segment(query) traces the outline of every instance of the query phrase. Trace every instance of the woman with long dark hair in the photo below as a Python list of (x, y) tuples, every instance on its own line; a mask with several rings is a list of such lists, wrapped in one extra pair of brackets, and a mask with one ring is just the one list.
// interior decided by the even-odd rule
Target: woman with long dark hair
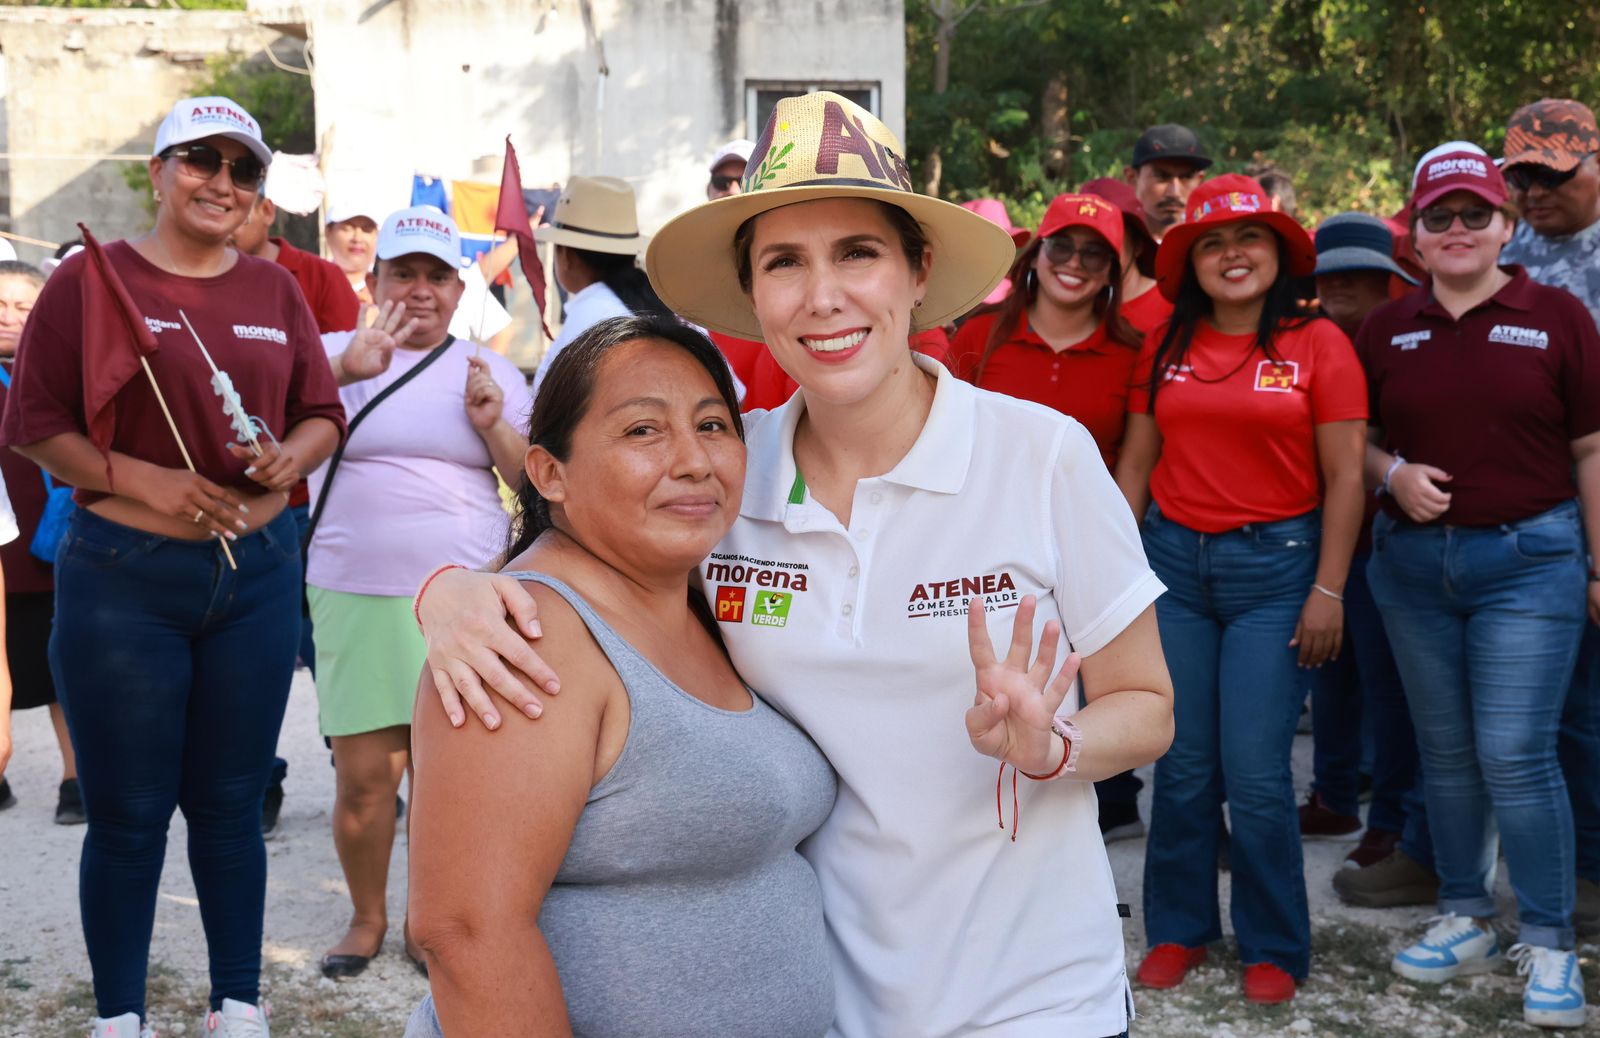
[(1174, 987), (1222, 935), (1217, 892), (1217, 845), (1224, 797), (1231, 817), (1232, 916), (1249, 1001), (1287, 1002), (1309, 970), (1310, 932), (1290, 751), (1303, 697), (1295, 666), (1318, 666), (1339, 653), (1343, 624), (1342, 595), (1362, 513), (1362, 457), (1366, 410), (1365, 384), (1350, 342), (1332, 322), (1307, 316), (1297, 305), (1292, 280), (1312, 272), (1316, 254), (1307, 233), (1286, 214), (1273, 212), (1258, 183), (1228, 174), (1203, 184), (1190, 198), (1187, 220), (1165, 236), (1156, 260), (1159, 288), (1175, 304), (1171, 320), (1146, 341), (1141, 384), (1133, 394), (1116, 479), (1144, 527), (1145, 551), (1169, 591), (1156, 605), (1162, 641), (1174, 665), (1176, 738), (1157, 766), (1143, 886), (1149, 951), (1137, 973), (1141, 984)]
[(1051, 202), (1032, 241), (1020, 252), (1008, 275), (1015, 289), (998, 305), (981, 311), (962, 325), (952, 344), (949, 366), (955, 374), (978, 387), (1047, 405), (1078, 420), (1091, 432), (1109, 469), (1114, 463), (1125, 425), (1126, 402), (1141, 338), (1120, 316), (1121, 253), (1124, 235), (1122, 216), (1108, 201), (1093, 195), (1064, 194)]
[[(210, 960), (209, 1036), (264, 1038), (268, 1031), (259, 991), (267, 862), (260, 824), (263, 797), (294, 670), (300, 631), (301, 572), (297, 525), (287, 510), (288, 491), (332, 452), (344, 428), (343, 408), (310, 311), (293, 276), (275, 263), (240, 254), (226, 242), (247, 217), (271, 155), (253, 118), (227, 97), (179, 101), (158, 129), (148, 171), (157, 201), (155, 227), (139, 238), (90, 248), (66, 260), (48, 280), (22, 335), (0, 439), (76, 489), (78, 503), (55, 559), (55, 610), (49, 661), (75, 748), (87, 822), (80, 874), (80, 907), (97, 1008), (93, 1037), (135, 1035), (141, 1029), (150, 943), (170, 818), (180, 808), (187, 820), (190, 861)], [(106, 267), (118, 276), (160, 348), (115, 392), (106, 454), (91, 439), (84, 403), (88, 344), (106, 332), (85, 317), (109, 308)], [(217, 384), (198, 337), (257, 422), (261, 454), (240, 445), (213, 387)]]

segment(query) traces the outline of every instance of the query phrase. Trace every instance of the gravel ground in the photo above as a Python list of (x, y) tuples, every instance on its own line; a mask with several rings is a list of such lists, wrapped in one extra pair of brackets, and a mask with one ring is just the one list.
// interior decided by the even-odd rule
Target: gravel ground
[[(1291, 1005), (1250, 1007), (1238, 996), (1238, 963), (1226, 941), (1183, 987), (1169, 992), (1138, 991), (1134, 1035), (1185, 1038), (1252, 1038), (1282, 1035), (1368, 1036), (1372, 1034), (1504, 1036), (1539, 1033), (1520, 1022), (1520, 980), (1510, 969), (1433, 991), (1404, 982), (1387, 970), (1388, 959), (1432, 913), (1423, 909), (1376, 911), (1342, 907), (1332, 893), (1329, 877), (1354, 841), (1315, 841), (1306, 845), (1307, 878), (1316, 944), (1312, 976)], [(397, 843), (390, 892), (391, 929), (382, 954), (360, 978), (335, 984), (319, 976), (315, 962), (341, 931), (349, 910), (329, 831), (333, 775), (317, 732), (314, 690), (304, 670), (297, 677), (279, 747), (291, 768), (279, 835), (271, 842), (264, 981), (276, 1038), (374, 1038), (400, 1035), (408, 1012), (427, 989), (402, 954), (399, 926), (404, 911), (405, 846)], [(76, 867), (83, 830), (51, 824), (59, 764), (44, 710), (15, 715), (15, 759), (7, 774), (22, 803), (0, 815), (0, 1037), (82, 1038), (93, 1009), (76, 905)], [(150, 986), (151, 1018), (164, 1035), (200, 1035), (206, 985), (205, 952), (186, 857), (182, 815), (174, 818), (157, 912)], [(1135, 907), (1126, 930), (1132, 972), (1142, 951), (1140, 880), (1143, 840), (1113, 844), (1109, 853), (1123, 899)], [(1584, 957), (1590, 1004), (1600, 1003), (1600, 971), (1590, 947)], [(1296, 745), (1296, 774), (1303, 786), (1309, 779), (1310, 739), (1302, 736)], [(1502, 871), (1499, 895), (1508, 920), (1514, 911)], [(1600, 1024), (1591, 1010), (1590, 1023), (1577, 1034), (1600, 1036)]]

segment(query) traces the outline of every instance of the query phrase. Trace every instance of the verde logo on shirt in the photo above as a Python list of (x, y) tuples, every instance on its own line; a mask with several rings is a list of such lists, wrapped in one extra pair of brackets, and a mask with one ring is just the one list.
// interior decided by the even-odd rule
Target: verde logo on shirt
[(793, 594), (779, 591), (760, 591), (757, 595), (751, 617), (751, 623), (758, 626), (779, 627), (786, 627), (789, 611), (793, 602)]

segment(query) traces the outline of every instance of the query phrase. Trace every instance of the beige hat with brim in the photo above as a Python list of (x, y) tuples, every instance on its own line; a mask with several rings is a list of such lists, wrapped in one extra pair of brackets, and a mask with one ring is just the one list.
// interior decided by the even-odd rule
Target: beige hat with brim
[(733, 240), (739, 227), (754, 216), (786, 205), (832, 198), (863, 198), (898, 206), (918, 221), (928, 238), (933, 261), (923, 303), (912, 315), (912, 330), (941, 326), (979, 305), (1007, 272), (1016, 255), (1016, 246), (1008, 232), (963, 207), (913, 191), (899, 140), (878, 118), (836, 93), (818, 92), (779, 100), (746, 167), (742, 193), (707, 202), (673, 218), (651, 239), (644, 264), (653, 287), (666, 305), (687, 319), (724, 334), (757, 341), (764, 337), (748, 296), (740, 289)]
[(535, 229), (535, 241), (608, 254), (637, 255), (643, 251), (648, 239), (638, 231), (635, 195), (631, 186), (620, 178), (574, 176), (568, 182), (559, 197), (550, 223)]

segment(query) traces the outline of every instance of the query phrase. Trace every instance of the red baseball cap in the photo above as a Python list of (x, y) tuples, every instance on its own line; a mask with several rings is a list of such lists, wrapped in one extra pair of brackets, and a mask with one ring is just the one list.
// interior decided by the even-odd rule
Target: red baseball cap
[(1504, 205), (1508, 197), (1507, 187), (1499, 169), (1489, 157), (1480, 152), (1453, 150), (1430, 157), (1423, 162), (1416, 175), (1410, 207), (1413, 212), (1420, 211), (1452, 191), (1468, 191), (1494, 206)]
[(1119, 256), (1124, 240), (1124, 228), (1121, 210), (1101, 196), (1090, 194), (1062, 194), (1052, 200), (1044, 215), (1036, 236), (1042, 240), (1070, 227), (1079, 226), (1088, 228), (1099, 234)]
[(1176, 300), (1189, 259), (1191, 247), (1199, 236), (1221, 224), (1248, 221), (1265, 224), (1277, 234), (1287, 250), (1290, 273), (1296, 276), (1310, 275), (1315, 270), (1316, 258), (1315, 246), (1309, 234), (1292, 216), (1272, 208), (1271, 200), (1256, 179), (1238, 174), (1227, 174), (1203, 182), (1189, 197), (1185, 222), (1170, 229), (1162, 239), (1156, 261), (1158, 288), (1167, 299)]

